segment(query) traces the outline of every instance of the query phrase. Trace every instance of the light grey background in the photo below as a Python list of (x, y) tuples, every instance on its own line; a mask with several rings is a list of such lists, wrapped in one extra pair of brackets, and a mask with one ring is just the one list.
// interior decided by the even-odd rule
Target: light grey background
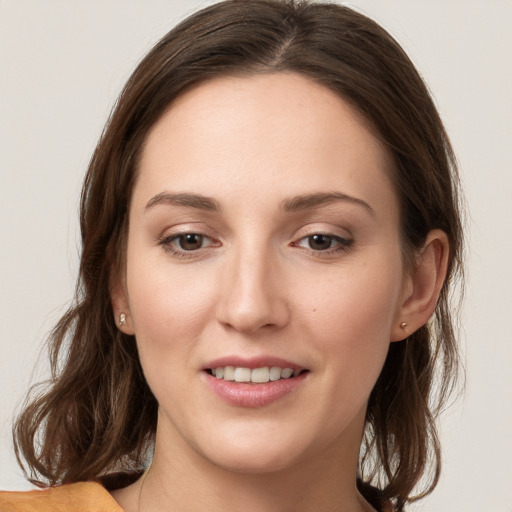
[[(205, 3), (195, 0), (118, 0), (0, 0), (0, 306), (1, 318), (0, 375), (0, 489), (23, 489), (28, 487), (16, 465), (10, 444), (10, 427), (14, 412), (30, 383), (46, 374), (46, 361), (40, 353), (45, 335), (61, 314), (72, 295), (78, 260), (77, 206), (81, 180), (97, 138), (120, 89), (139, 59), (175, 22)], [(360, 0), (349, 3), (379, 21), (399, 40), (424, 75), (434, 95), (458, 155), (468, 204), (468, 290), (463, 315), (463, 349), (466, 355), (468, 380), (466, 395), (443, 418), (442, 433), (445, 461), (443, 477), (435, 493), (412, 509), (424, 512), (511, 512), (510, 485), (512, 478), (512, 333), (512, 263), (512, 1), (505, 0)], [(39, 357), (38, 370), (32, 372)]]

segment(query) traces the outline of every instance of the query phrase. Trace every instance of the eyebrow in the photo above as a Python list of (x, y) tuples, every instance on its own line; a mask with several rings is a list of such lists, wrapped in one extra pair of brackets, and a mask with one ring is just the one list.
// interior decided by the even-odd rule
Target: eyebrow
[(342, 201), (347, 202), (364, 207), (372, 216), (375, 216), (375, 211), (368, 203), (361, 199), (339, 192), (319, 192), (321, 193), (316, 193), (301, 195), (286, 199), (282, 203), (282, 210), (289, 212), (295, 212), (325, 206), (334, 202)]
[(164, 192), (159, 194), (158, 194), (148, 201), (145, 208), (146, 211), (158, 205), (165, 205), (191, 207), (202, 210), (220, 212), (221, 210), (220, 204), (214, 199), (210, 197), (198, 194), (184, 193), (174, 193)]
[[(297, 212), (324, 206), (339, 201), (352, 203), (363, 207), (373, 216), (375, 216), (375, 212), (371, 206), (363, 200), (340, 192), (320, 192), (291, 197), (282, 201), (280, 208), (286, 212)], [(145, 208), (146, 211), (158, 205), (182, 206), (194, 208), (207, 211), (220, 212), (221, 207), (217, 200), (211, 197), (199, 194), (185, 193), (176, 193), (164, 192), (158, 194), (148, 201)]]

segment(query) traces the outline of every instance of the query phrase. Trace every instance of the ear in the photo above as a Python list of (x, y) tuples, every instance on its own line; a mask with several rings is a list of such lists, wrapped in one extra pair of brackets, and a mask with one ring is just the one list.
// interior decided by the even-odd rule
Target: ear
[(417, 256), (415, 265), (404, 284), (404, 291), (391, 333), (391, 341), (399, 341), (404, 339), (422, 326), (426, 324), (434, 312), (447, 272), (449, 249), (448, 237), (444, 231), (437, 229), (429, 232), (423, 247)]
[(110, 291), (111, 302), (114, 316), (114, 320), (119, 330), (125, 334), (131, 335), (135, 334), (132, 318), (130, 311), (128, 296), (125, 282), (124, 284), (119, 278)]

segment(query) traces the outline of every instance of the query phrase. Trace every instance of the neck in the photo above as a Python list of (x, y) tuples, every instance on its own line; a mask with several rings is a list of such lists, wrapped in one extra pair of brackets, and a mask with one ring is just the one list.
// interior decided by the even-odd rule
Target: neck
[(304, 512), (367, 512), (373, 510), (357, 491), (356, 478), (358, 452), (352, 447), (358, 443), (346, 443), (349, 448), (340, 451), (340, 446), (325, 446), (317, 455), (271, 471), (251, 472), (238, 472), (221, 467), (204, 458), (182, 441), (158, 428), (152, 467), (135, 484), (112, 494), (126, 512), (195, 512), (202, 509), (211, 512), (226, 512), (243, 510), (247, 512), (284, 512), (300, 510)]

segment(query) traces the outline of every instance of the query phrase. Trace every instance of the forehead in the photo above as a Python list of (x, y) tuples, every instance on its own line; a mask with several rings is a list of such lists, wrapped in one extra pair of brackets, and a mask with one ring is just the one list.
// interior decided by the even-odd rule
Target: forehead
[(378, 202), (396, 203), (388, 171), (390, 158), (380, 143), (357, 112), (336, 93), (306, 77), (295, 73), (277, 73), (245, 77), (224, 77), (205, 82), (177, 99), (149, 132), (140, 161), (140, 173), (134, 196), (147, 197), (169, 188), (175, 191), (192, 191), (208, 195), (223, 195), (256, 196), (257, 190), (276, 191), (286, 188), (286, 195), (303, 194), (315, 190), (341, 189), (345, 194), (364, 195), (366, 199)]

